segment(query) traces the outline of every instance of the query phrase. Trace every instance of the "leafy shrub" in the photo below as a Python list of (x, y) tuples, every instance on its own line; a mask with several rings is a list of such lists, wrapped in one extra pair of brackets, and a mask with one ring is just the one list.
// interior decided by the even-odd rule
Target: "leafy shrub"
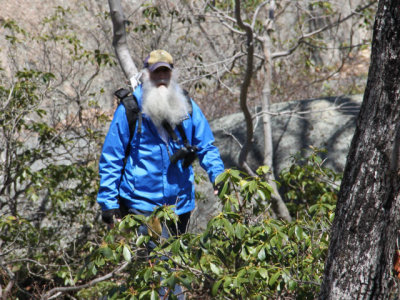
[(296, 215), (299, 217), (304, 213), (324, 210), (324, 212), (334, 209), (332, 205), (336, 203), (339, 184), (342, 178), (341, 175), (328, 168), (323, 166), (324, 162), (320, 156), (320, 153), (324, 153), (326, 150), (311, 147), (312, 153), (307, 157), (302, 157), (299, 153), (292, 157), (293, 162), (289, 169), (283, 171), (280, 176), (281, 180), (282, 188), (285, 192), (288, 207), (292, 215)]
[[(98, 62), (102, 52), (91, 49), (85, 49), (77, 38), (71, 40), (63, 28), (56, 25), (50, 36), (44, 27), (38, 34), (30, 34), (21, 28), (13, 20), (0, 20), (0, 27), (5, 33), (9, 48), (7, 52), (10, 63), (6, 71), (0, 68), (0, 242), (0, 299), (39, 299), (43, 291), (55, 286), (70, 285), (74, 283), (72, 272), (81, 265), (82, 246), (89, 240), (99, 237), (100, 228), (92, 225), (98, 216), (97, 205), (95, 199), (98, 188), (97, 156), (100, 151), (98, 147), (103, 137), (102, 132), (93, 126), (102, 122), (104, 115), (97, 110), (92, 100), (98, 93), (89, 86), (106, 62)], [(67, 84), (74, 86), (84, 85), (85, 89), (79, 89), (79, 107), (73, 107), (72, 97), (61, 92), (60, 87)], [(35, 64), (20, 63), (19, 59), (27, 56), (32, 46), (36, 56), (46, 58)], [(62, 14), (57, 13), (50, 25), (50, 19), (41, 25), (53, 27), (53, 22), (63, 22)], [(59, 57), (55, 55), (59, 49), (66, 52)], [(69, 66), (59, 71), (55, 66)], [(48, 54), (38, 55), (39, 48)], [(86, 68), (73, 68), (81, 64)], [(23, 43), (23, 50), (16, 46)], [(104, 53), (103, 59), (110, 56)]]
[[(323, 181), (323, 174), (332, 174), (322, 172), (320, 162), (316, 157), (317, 153), (313, 152), (302, 167), (292, 167), (290, 171), (300, 173), (303, 167), (308, 176), (300, 177), (296, 184), (301, 184), (302, 177), (308, 181), (304, 186), (313, 185), (309, 181), (312, 174), (317, 175), (320, 181), (314, 181), (317, 187), (309, 187), (303, 195), (311, 196), (309, 207), (300, 204), (305, 210), (302, 217), (290, 223), (270, 218), (267, 212), (272, 188), (262, 179), (269, 168), (262, 167), (257, 170), (258, 177), (249, 177), (236, 170), (229, 169), (216, 180), (224, 184), (219, 195), (223, 204), (223, 211), (209, 222), (205, 231), (199, 234), (186, 233), (177, 238), (173, 237), (163, 241), (158, 235), (140, 236), (136, 234), (138, 227), (143, 223), (151, 224), (152, 218), (158, 218), (161, 222), (168, 223), (177, 221), (170, 207), (161, 207), (148, 218), (141, 216), (128, 216), (114, 229), (108, 233), (100, 247), (94, 248), (86, 266), (81, 271), (75, 281), (94, 279), (100, 272), (111, 271), (125, 261), (126, 270), (109, 282), (113, 287), (103, 288), (101, 293), (106, 294), (112, 299), (159, 299), (158, 291), (163, 287), (169, 292), (172, 300), (176, 297), (171, 292), (176, 284), (183, 286), (188, 298), (199, 299), (266, 299), (281, 296), (287, 299), (311, 299), (317, 296), (320, 284), (329, 242), (329, 230), (334, 214), (334, 198), (323, 196), (327, 192), (336, 192), (335, 186), (328, 187), (330, 181)], [(146, 257), (145, 245), (151, 238), (158, 246)], [(285, 174), (286, 178), (293, 178), (294, 174)], [(325, 182), (326, 188), (320, 188), (321, 182)], [(89, 290), (79, 292), (87, 294)]]

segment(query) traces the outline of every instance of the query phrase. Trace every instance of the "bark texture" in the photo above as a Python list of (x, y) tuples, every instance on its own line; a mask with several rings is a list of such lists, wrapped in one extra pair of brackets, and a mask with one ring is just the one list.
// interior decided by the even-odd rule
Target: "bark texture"
[[(252, 146), (254, 133), (253, 128), (252, 117), (249, 111), (247, 104), (247, 98), (248, 90), (250, 86), (251, 80), (253, 73), (254, 49), (254, 45), (253, 32), (252, 28), (243, 22), (241, 17), (241, 13), (240, 0), (235, 0), (235, 15), (238, 26), (245, 31), (247, 39), (246, 45), (247, 53), (246, 70), (244, 76), (243, 82), (240, 89), (240, 106), (245, 118), (246, 126), (246, 140), (241, 150), (239, 155), (239, 159), (238, 163), (240, 167), (245, 168), (246, 159), (250, 148)], [(252, 170), (246, 170), (249, 172)]]
[(399, 168), (397, 158), (399, 144), (397, 130), (400, 118), (400, 0), (380, 0), (374, 26), (371, 63), (367, 85), (355, 132), (348, 156), (337, 204), (336, 214), (331, 233), (331, 241), (320, 295), (320, 299), (393, 299), (397, 297), (390, 294), (395, 282), (392, 272), (395, 249), (400, 227), (400, 201)]

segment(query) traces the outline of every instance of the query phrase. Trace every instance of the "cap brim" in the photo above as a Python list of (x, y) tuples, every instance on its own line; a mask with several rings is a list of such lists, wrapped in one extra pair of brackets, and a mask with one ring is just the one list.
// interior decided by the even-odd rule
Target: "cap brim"
[(156, 69), (162, 67), (166, 67), (171, 70), (172, 70), (172, 66), (168, 63), (164, 62), (158, 62), (156, 63), (151, 65), (147, 68), (152, 72), (156, 70)]

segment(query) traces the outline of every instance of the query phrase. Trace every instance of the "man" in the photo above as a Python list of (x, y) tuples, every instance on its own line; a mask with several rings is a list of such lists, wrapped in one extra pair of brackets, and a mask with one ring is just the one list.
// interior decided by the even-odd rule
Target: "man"
[[(175, 205), (174, 209), (179, 218), (178, 227), (178, 233), (185, 232), (191, 211), (195, 208), (194, 189), (194, 175), (192, 167), (186, 165), (190, 159), (186, 159), (195, 153), (199, 159), (200, 164), (207, 172), (210, 180), (213, 184), (217, 176), (225, 170), (218, 149), (213, 145), (214, 139), (208, 123), (200, 109), (194, 101), (187, 99), (183, 91), (176, 82), (172, 56), (164, 50), (155, 50), (145, 59), (142, 79), (143, 83), (136, 88), (133, 94), (137, 100), (142, 118), (138, 118), (136, 131), (130, 141), (130, 133), (124, 105), (119, 105), (115, 113), (105, 140), (99, 166), (101, 180), (97, 200), (101, 207), (103, 220), (112, 227), (115, 219), (121, 219), (123, 207), (128, 213), (148, 215), (157, 207), (164, 205)], [(131, 147), (124, 167), (124, 160), (129, 142)], [(179, 129), (183, 128), (183, 134)]]

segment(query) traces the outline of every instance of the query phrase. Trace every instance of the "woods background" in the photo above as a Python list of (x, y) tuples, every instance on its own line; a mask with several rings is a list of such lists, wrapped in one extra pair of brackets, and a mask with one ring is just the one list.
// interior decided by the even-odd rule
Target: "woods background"
[[(114, 91), (128, 84), (115, 58), (112, 46), (112, 28), (107, 1), (2, 1), (0, 15), (1, 127), (0, 205), (2, 234), (0, 255), (2, 298), (12, 294), (27, 298), (40, 295), (46, 298), (73, 290), (57, 290), (45, 295), (52, 288), (65, 285), (73, 286), (86, 279), (75, 275), (82, 262), (81, 252), (90, 253), (89, 248), (101, 245), (105, 227), (99, 224), (99, 210), (95, 202), (97, 190), (97, 164), (104, 135), (116, 104), (112, 96)], [(362, 94), (365, 88), (370, 56), (372, 29), (377, 2), (349, 1), (308, 1), (246, 1), (241, 4), (241, 17), (252, 33), (251, 43), (235, 17), (235, 1), (123, 1), (129, 44), (135, 64), (141, 69), (143, 58), (153, 49), (164, 48), (174, 56), (180, 84), (190, 92), (209, 120), (244, 110), (241, 100), (243, 84), (246, 74), (251, 76), (250, 87), (245, 95), (245, 103), (250, 115), (250, 123), (265, 122), (264, 165), (273, 166), (268, 132), (271, 128), (269, 108), (271, 103), (338, 95)], [(284, 271), (269, 274), (267, 280), (262, 270), (258, 276), (266, 280), (274, 294), (280, 284), (303, 281), (289, 280)], [(307, 193), (301, 195), (274, 193), (280, 197), (271, 204), (293, 201), (308, 208), (318, 200), (302, 199)], [(272, 206), (271, 216), (297, 217), (301, 208), (284, 210)], [(203, 284), (204, 292), (211, 286), (217, 290), (222, 285), (216, 278)], [(270, 183), (277, 175), (270, 172), (261, 176)], [(306, 288), (298, 291), (314, 295), (319, 291)], [(329, 175), (330, 182), (337, 185), (338, 177)], [(249, 58), (253, 61), (251, 73), (247, 73)], [(226, 284), (228, 297), (236, 297)], [(322, 165), (319, 160), (312, 156), (319, 169)], [(301, 237), (300, 231), (292, 231), (293, 236)], [(295, 297), (296, 292), (290, 291), (286, 294)], [(334, 191), (324, 187), (324, 193)], [(97, 275), (90, 268), (91, 276)]]

